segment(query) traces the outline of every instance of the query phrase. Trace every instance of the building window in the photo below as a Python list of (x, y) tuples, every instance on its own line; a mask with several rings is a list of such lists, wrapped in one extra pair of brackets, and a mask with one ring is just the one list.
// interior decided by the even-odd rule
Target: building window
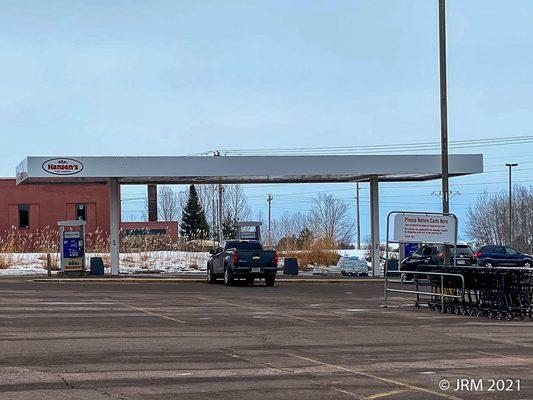
[(29, 205), (19, 205), (18, 207), (19, 221), (19, 228), (22, 229), (28, 229), (30, 226), (30, 224)]
[(123, 230), (123, 236), (142, 235), (165, 235), (167, 234), (166, 229), (154, 229), (144, 228), (141, 228), (137, 229), (127, 229)]
[(76, 204), (76, 219), (79, 220), (86, 221), (86, 204)]

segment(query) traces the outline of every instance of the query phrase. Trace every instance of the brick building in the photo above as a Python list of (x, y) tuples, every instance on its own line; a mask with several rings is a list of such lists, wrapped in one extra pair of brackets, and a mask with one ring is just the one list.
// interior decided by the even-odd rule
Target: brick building
[[(48, 227), (56, 229), (58, 221), (80, 219), (87, 221), (86, 232), (94, 232), (97, 228), (104, 232), (109, 232), (109, 190), (106, 184), (66, 184), (16, 185), (15, 179), (5, 178), (0, 180), (0, 234), (9, 230), (15, 229), (21, 232), (35, 232)], [(167, 234), (176, 239), (178, 238), (178, 222), (121, 222), (121, 228), (126, 233), (132, 233)]]

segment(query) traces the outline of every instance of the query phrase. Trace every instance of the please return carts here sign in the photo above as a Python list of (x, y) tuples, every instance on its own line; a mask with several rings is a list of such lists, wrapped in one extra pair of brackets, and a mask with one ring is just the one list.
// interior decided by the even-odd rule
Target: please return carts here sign
[(448, 244), (452, 244), (456, 242), (456, 220), (454, 216), (427, 215), (421, 214), (396, 214), (394, 220), (394, 242), (407, 242), (411, 243), (416, 242), (423, 243)]

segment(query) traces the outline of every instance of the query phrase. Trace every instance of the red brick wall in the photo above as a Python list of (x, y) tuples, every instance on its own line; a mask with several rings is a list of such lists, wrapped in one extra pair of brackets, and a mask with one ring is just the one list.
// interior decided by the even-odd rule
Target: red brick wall
[[(30, 205), (30, 228), (21, 232), (32, 232), (49, 227), (57, 230), (57, 222), (63, 220), (74, 220), (76, 215), (76, 204), (82, 203), (86, 205), (86, 233), (93, 233), (97, 228), (105, 234), (109, 232), (109, 190), (106, 184), (64, 184), (16, 185), (15, 179), (0, 179), (0, 234), (14, 227), (19, 228), (18, 206), (22, 204)], [(165, 229), (168, 235), (175, 239), (178, 239), (178, 222), (123, 222), (120, 226), (124, 229)]]
[(57, 222), (61, 220), (75, 219), (75, 204), (80, 203), (87, 204), (87, 232), (93, 232), (97, 227), (105, 232), (109, 232), (109, 197), (107, 185), (99, 184), (77, 184), (16, 185), (15, 179), (0, 179), (0, 232), (4, 232), (14, 226), (18, 228), (19, 224), (18, 217), (18, 205), (27, 204), (30, 208), (30, 228), (26, 231), (31, 232), (48, 227), (57, 230)]

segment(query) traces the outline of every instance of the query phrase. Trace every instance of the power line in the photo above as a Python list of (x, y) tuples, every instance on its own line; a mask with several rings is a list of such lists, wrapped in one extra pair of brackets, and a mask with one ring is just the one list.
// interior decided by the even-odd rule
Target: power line
[[(249, 155), (256, 154), (260, 155), (273, 154), (304, 154), (319, 153), (326, 154), (345, 153), (343, 154), (352, 153), (387, 152), (396, 152), (402, 150), (439, 150), (440, 146), (440, 142), (416, 142), (412, 143), (383, 144), (375, 145), (353, 146), (333, 146), (313, 147), (291, 148), (272, 148), (250, 149), (232, 149), (220, 150), (226, 155)], [(449, 148), (458, 148), (489, 147), (518, 144), (533, 143), (533, 135), (524, 135), (501, 138), (490, 138), (449, 141)]]

